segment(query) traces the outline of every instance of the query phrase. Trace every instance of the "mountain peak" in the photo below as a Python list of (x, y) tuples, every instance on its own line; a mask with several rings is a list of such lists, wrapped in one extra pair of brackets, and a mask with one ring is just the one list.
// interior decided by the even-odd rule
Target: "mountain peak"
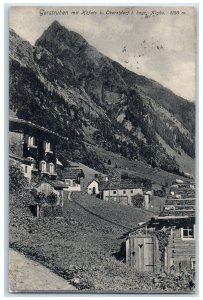
[[(141, 160), (146, 163), (177, 174), (182, 170), (193, 174), (193, 159), (195, 155), (194, 139), (195, 127), (195, 106), (182, 99), (152, 80), (129, 71), (114, 61), (103, 55), (90, 45), (86, 41), (81, 35), (67, 29), (56, 21), (49, 26), (36, 43), (37, 47), (32, 47), (29, 43), (11, 36), (10, 49), (10, 72), (11, 76), (10, 97), (10, 106), (19, 118), (26, 119), (41, 126), (47, 126), (51, 129), (70, 138), (71, 146), (67, 153), (76, 153), (76, 157), (93, 163), (83, 148), (88, 141), (107, 151), (112, 151), (132, 160)], [(75, 150), (84, 154), (78, 155)], [(125, 167), (121, 164), (121, 168)]]
[(55, 53), (62, 51), (66, 49), (70, 49), (74, 52), (78, 52), (80, 49), (88, 44), (86, 40), (79, 34), (75, 32), (69, 30), (65, 27), (55, 20), (44, 32), (40, 38), (36, 41), (35, 45), (37, 46), (41, 46), (52, 52), (56, 52)]
[(49, 27), (64, 27), (56, 20), (54, 21), (53, 21)]
[(52, 22), (49, 26), (45, 32), (52, 32), (53, 34), (59, 31), (62, 31), (67, 33), (69, 32), (68, 28), (67, 28), (62, 25), (56, 20)]

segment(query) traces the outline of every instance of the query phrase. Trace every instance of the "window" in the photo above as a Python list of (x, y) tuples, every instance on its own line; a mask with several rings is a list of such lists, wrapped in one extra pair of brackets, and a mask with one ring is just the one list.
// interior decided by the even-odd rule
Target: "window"
[(44, 148), (45, 152), (52, 152), (52, 150), (51, 143), (46, 141), (44, 143)]
[(28, 136), (28, 146), (35, 146), (35, 141), (36, 143), (35, 139), (36, 138), (32, 136)]
[(46, 162), (45, 161), (41, 161), (40, 164), (40, 168), (41, 172), (46, 172)]
[(194, 239), (194, 228), (191, 224), (190, 226), (187, 226), (181, 229), (182, 230), (182, 234), (180, 235), (182, 235), (182, 239)]
[(25, 173), (29, 172), (28, 171), (28, 167), (26, 165), (25, 167)]
[(113, 194), (116, 194), (116, 191), (113, 191)]
[(123, 190), (123, 194), (126, 194), (126, 190)]
[(195, 268), (196, 262), (194, 258), (192, 258), (191, 261), (191, 270), (195, 270)]
[(46, 151), (51, 151), (51, 146), (49, 142), (47, 142), (46, 145)]
[(55, 164), (51, 163), (49, 165), (49, 172), (50, 174), (54, 174), (54, 165)]
[(69, 179), (65, 179), (65, 183), (70, 186), (71, 186), (71, 180)]
[(36, 168), (36, 163), (34, 161), (31, 165), (32, 169), (35, 170)]
[(133, 192), (133, 190), (131, 190), (131, 195)]

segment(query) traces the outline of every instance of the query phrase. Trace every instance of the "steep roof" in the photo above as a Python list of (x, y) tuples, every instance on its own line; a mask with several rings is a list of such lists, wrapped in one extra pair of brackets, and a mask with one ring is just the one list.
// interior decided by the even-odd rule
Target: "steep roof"
[(61, 178), (64, 179), (77, 179), (79, 175), (80, 174), (82, 173), (82, 169), (68, 168), (64, 168), (66, 169), (62, 170), (61, 174)]
[(67, 160), (67, 164), (68, 163), (70, 167), (79, 168), (79, 163), (78, 162), (74, 162), (69, 160)]
[(20, 161), (25, 164), (31, 165), (33, 161), (33, 159), (29, 158), (25, 158), (15, 154), (11, 153), (9, 154), (9, 158)]
[(138, 184), (133, 182), (134, 181), (128, 180), (123, 180), (121, 179), (120, 181), (114, 182), (111, 181), (106, 183), (107, 184), (103, 186), (103, 190), (107, 190), (122, 189), (133, 189), (140, 188), (142, 187)]
[(34, 188), (36, 188), (40, 186), (41, 184), (46, 183), (50, 184), (53, 188), (58, 189), (68, 188), (67, 187), (67, 185), (63, 182), (56, 180), (51, 180), (45, 179), (47, 180), (44, 180), (35, 185)]
[(44, 134), (47, 136), (49, 136), (51, 140), (56, 139), (58, 140), (62, 139), (67, 141), (69, 139), (66, 137), (62, 136), (55, 132), (42, 126), (37, 125), (29, 121), (27, 121), (23, 119), (21, 119), (10, 117), (9, 120), (9, 131), (16, 132), (30, 132), (30, 131), (34, 132), (39, 135)]
[(54, 180), (47, 180), (47, 181), (50, 185), (56, 189), (57, 189), (60, 188), (58, 189), (67, 188), (67, 185), (60, 181)]

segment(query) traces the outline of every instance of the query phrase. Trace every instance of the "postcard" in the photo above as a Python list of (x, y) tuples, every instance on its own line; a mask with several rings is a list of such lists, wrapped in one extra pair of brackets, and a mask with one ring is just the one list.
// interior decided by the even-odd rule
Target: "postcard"
[(37, 293), (41, 292), (74, 293), (195, 294), (196, 243), (195, 158), (195, 126), (196, 8), (189, 6), (113, 6), (10, 6), (9, 13), (9, 197), (9, 291), (13, 293), (26, 292)]

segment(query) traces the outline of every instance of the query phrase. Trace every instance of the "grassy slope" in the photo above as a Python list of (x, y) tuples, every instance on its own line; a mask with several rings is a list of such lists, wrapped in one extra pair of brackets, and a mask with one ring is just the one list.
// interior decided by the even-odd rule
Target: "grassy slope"
[[(83, 206), (87, 213), (90, 212), (97, 215), (106, 220), (108, 220), (112, 223), (120, 225), (122, 226), (117, 226), (124, 230), (127, 229), (132, 229), (137, 226), (137, 223), (149, 220), (153, 215), (154, 213), (150, 212), (137, 208), (127, 206), (123, 205), (113, 202), (107, 202), (99, 199), (93, 196), (91, 196), (85, 193), (76, 192), (72, 193), (71, 197), (74, 201), (80, 205), (80, 212)], [(91, 223), (93, 223), (91, 213), (88, 214), (89, 221), (91, 220)], [(67, 208), (71, 203), (66, 202)], [(74, 217), (78, 218), (77, 216)], [(67, 211), (68, 213), (68, 208)]]
[[(172, 182), (172, 181), (178, 178), (185, 180), (185, 178), (178, 175), (167, 172), (159, 168), (154, 168), (147, 164), (143, 162), (136, 160), (131, 160), (124, 157), (118, 154), (103, 149), (91, 144), (87, 144), (87, 148), (92, 149), (90, 150), (95, 151), (100, 158), (107, 161), (110, 157), (112, 167), (118, 166), (119, 167), (115, 169), (121, 173), (126, 172), (132, 175), (137, 176), (142, 178), (146, 178), (150, 179), (153, 183), (165, 184), (166, 181), (170, 186)], [(110, 167), (107, 164), (106, 167)]]
[[(15, 249), (40, 262), (66, 279), (79, 278), (78, 288), (82, 288), (104, 290), (129, 290), (142, 288), (144, 290), (148, 289), (148, 277), (146, 276), (147, 281), (143, 280), (141, 285), (137, 283), (138, 279), (128, 268), (125, 264), (117, 260), (113, 255), (120, 250), (120, 246), (123, 241), (122, 235), (139, 222), (144, 220), (148, 220), (151, 214), (143, 212), (138, 209), (133, 209), (126, 206), (117, 205), (113, 203), (105, 203), (90, 196), (85, 196), (79, 197), (80, 193), (76, 192), (72, 197), (86, 208), (86, 210), (73, 201), (64, 200), (64, 219), (49, 219), (39, 220), (29, 217), (15, 220), (11, 216), (10, 239), (10, 246)], [(21, 214), (21, 210), (15, 207), (15, 213)], [(95, 213), (100, 214), (102, 217), (94, 216)], [(102, 218), (109, 219), (110, 223)], [(127, 227), (120, 226), (119, 223)]]
[[(130, 270), (126, 264), (116, 259), (114, 255), (120, 248), (122, 241), (121, 234), (126, 233), (126, 229), (113, 223), (124, 221), (126, 225), (132, 226), (138, 222), (149, 218), (149, 213), (144, 218), (145, 212), (141, 215), (141, 211), (131, 208), (119, 205), (96, 202), (100, 200), (78, 198), (77, 193), (75, 194), (77, 201), (93, 212), (103, 214), (107, 218), (111, 218), (112, 222), (108, 222), (91, 213), (72, 201), (67, 200), (64, 204), (64, 218), (47, 218), (39, 220), (32, 217), (28, 210), (19, 207), (17, 203), (22, 201), (19, 196), (13, 195), (14, 200), (10, 206), (10, 234), (9, 239), (11, 247), (23, 253), (27, 256), (43, 264), (64, 278), (71, 281), (77, 288), (95, 291), (129, 291), (134, 292), (156, 290), (181, 290), (185, 291), (188, 287), (188, 280), (177, 283), (177, 279), (169, 276), (168, 281), (166, 275), (163, 281), (160, 275), (150, 274), (139, 274), (134, 270)], [(154, 282), (154, 277), (158, 277)]]

